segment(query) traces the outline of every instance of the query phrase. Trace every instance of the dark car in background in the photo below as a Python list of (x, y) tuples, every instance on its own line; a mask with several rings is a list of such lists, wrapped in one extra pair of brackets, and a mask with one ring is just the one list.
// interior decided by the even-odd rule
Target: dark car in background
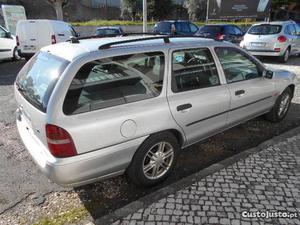
[(193, 23), (189, 21), (181, 20), (176, 20), (174, 21), (164, 21), (156, 23), (154, 29), (154, 33), (172, 35), (170, 34), (179, 35), (193, 35), (197, 33), (199, 29), (199, 27)]
[(95, 35), (100, 37), (111, 36), (118, 36), (123, 34), (123, 31), (121, 27), (99, 27), (98, 29), (97, 27), (96, 33)]
[(233, 43), (238, 44), (242, 41), (244, 34), (244, 33), (239, 27), (235, 25), (225, 24), (216, 24), (212, 25), (206, 25), (202, 26), (196, 34), (196, 36), (198, 36), (208, 38), (212, 38), (216, 40), (225, 40)]

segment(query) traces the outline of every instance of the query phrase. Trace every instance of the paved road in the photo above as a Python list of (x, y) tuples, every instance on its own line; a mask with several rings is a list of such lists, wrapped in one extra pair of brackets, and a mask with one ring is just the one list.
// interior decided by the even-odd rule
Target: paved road
[[(37, 201), (41, 201), (47, 193), (58, 192), (66, 189), (60, 187), (50, 182), (46, 178), (38, 169), (34, 164), (20, 142), (16, 129), (14, 119), (15, 103), (13, 95), (13, 83), (18, 72), (24, 63), (23, 61), (15, 63), (0, 63), (0, 166), (0, 214), (28, 197), (32, 198), (36, 197)], [(165, 185), (197, 171), (207, 166), (223, 157), (226, 157), (239, 151), (245, 142), (258, 143), (288, 129), (290, 129), (300, 122), (299, 112), (300, 94), (298, 89), (294, 102), (297, 103), (292, 107), (287, 120), (283, 123), (275, 126), (261, 121), (254, 121), (249, 124), (234, 129), (213, 139), (213, 142), (195, 145), (181, 157), (178, 167), (185, 168), (174, 175)], [(82, 199), (83, 204), (89, 205), (90, 201), (103, 204), (105, 206), (99, 211), (94, 211), (94, 208), (88, 209), (94, 218), (113, 210), (152, 191), (139, 189), (128, 183), (125, 177), (121, 177), (106, 182), (102, 182), (76, 190)], [(287, 65), (276, 65), (269, 61), (271, 67), (278, 67), (294, 71), (300, 78), (300, 62), (299, 58), (292, 58)], [(115, 197), (105, 195), (103, 190), (109, 190), (117, 189)], [(264, 135), (256, 135), (263, 129)], [(241, 134), (247, 137), (247, 140), (241, 138)]]
[(24, 64), (24, 60), (19, 62), (13, 63), (3, 62), (5, 63), (0, 63), (0, 140), (0, 208), (0, 214), (5, 210), (32, 195), (36, 196), (37, 198), (51, 192), (64, 190), (64, 189), (48, 181), (48, 180), (38, 169), (31, 159), (21, 143), (15, 127), (15, 117), (14, 113), (16, 108), (13, 92), (13, 84), (17, 74)]
[[(145, 208), (142, 208), (124, 218), (113, 223), (113, 225), (128, 224), (150, 225), (161, 224), (211, 224), (254, 225), (263, 224), (267, 225), (280, 224), (300, 224), (300, 136), (299, 134), (278, 144), (268, 147), (257, 153), (253, 154), (245, 159), (195, 182), (192, 185), (178, 191), (174, 194), (165, 197)], [(276, 217), (281, 214), (281, 218)], [(268, 217), (266, 213), (270, 213)]]

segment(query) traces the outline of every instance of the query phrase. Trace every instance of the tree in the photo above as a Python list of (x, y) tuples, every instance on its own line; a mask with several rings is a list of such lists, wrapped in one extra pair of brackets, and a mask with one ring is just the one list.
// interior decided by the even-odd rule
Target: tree
[(54, 8), (56, 12), (57, 20), (63, 20), (63, 9), (66, 5), (68, 2), (68, 0), (48, 0), (48, 1)]
[(204, 19), (206, 14), (206, 0), (185, 0), (184, 5), (184, 6), (187, 10), (189, 15), (189, 19), (193, 21), (200, 18), (200, 19)]
[(136, 17), (138, 13), (141, 13), (142, 9), (142, 1), (140, 0), (122, 0), (122, 13), (121, 17), (124, 18), (129, 17), (133, 20), (136, 20)]
[(173, 8), (174, 5), (172, 0), (148, 0), (148, 16), (151, 18), (159, 19), (160, 20), (165, 19), (169, 16), (168, 15), (172, 14)]

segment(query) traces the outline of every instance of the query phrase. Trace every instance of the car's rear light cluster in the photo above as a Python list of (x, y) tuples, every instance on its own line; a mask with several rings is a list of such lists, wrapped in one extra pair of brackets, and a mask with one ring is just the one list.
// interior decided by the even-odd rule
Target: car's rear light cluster
[(287, 41), (287, 38), (284, 36), (282, 35), (278, 37), (278, 41), (281, 43), (283, 43)]
[(77, 155), (77, 152), (73, 141), (69, 133), (65, 130), (64, 129), (54, 125), (48, 124), (46, 126), (46, 133), (48, 146), (51, 153), (54, 157), (61, 158), (71, 157)]
[(224, 35), (220, 33), (218, 35), (217, 33), (216, 39), (221, 41), (225, 39), (225, 35)]
[(20, 37), (16, 36), (16, 45), (19, 46), (20, 46), (20, 43), (19, 38)]
[(55, 35), (51, 35), (51, 42), (52, 44), (56, 44), (57, 43), (56, 36)]

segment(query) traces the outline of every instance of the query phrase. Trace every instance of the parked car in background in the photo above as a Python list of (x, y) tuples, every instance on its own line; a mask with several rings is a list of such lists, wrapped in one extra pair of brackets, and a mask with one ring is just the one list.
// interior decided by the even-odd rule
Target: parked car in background
[(199, 29), (199, 27), (189, 21), (181, 20), (176, 20), (174, 21), (164, 21), (156, 23), (154, 27), (154, 33), (161, 34), (166, 34), (171, 35), (169, 34), (182, 35), (194, 35)]
[(139, 185), (150, 186), (163, 181), (174, 170), (179, 151), (201, 140), (263, 114), (272, 122), (279, 122), (286, 116), (294, 93), (296, 82), (296, 75), (287, 71), (270, 71), (257, 59), (233, 44), (196, 37), (171, 37), (150, 35), (111, 38), (79, 39), (45, 47), (28, 62), (19, 73), (15, 85), (15, 96), (17, 103), (17, 125), (20, 136), (37, 165), (53, 181), (64, 186), (78, 186), (115, 176), (126, 172), (133, 182)]
[(196, 36), (204, 37), (208, 38), (212, 38), (216, 40), (225, 40), (233, 43), (238, 44), (242, 41), (244, 34), (244, 33), (239, 27), (235, 25), (225, 24), (215, 24), (211, 25), (206, 25), (202, 26), (196, 34)]
[(278, 57), (282, 63), (288, 62), (289, 56), (294, 55), (300, 55), (300, 28), (298, 24), (292, 21), (281, 21), (279, 22), (274, 22), (266, 23), (266, 22), (254, 24), (248, 31), (244, 37), (244, 40), (240, 44), (241, 47), (247, 50), (252, 54), (256, 56), (274, 56)]
[(123, 34), (123, 31), (121, 27), (100, 27), (98, 28), (97, 29), (95, 35), (100, 37), (111, 36), (118, 36)]
[(4, 28), (0, 26), (0, 60), (9, 59), (13, 59), (15, 60), (19, 58), (17, 51), (16, 40), (14, 36)]
[(17, 23), (16, 35), (18, 50), (19, 55), (27, 59), (31, 57), (43, 47), (61, 42), (66, 42), (64, 41), (71, 39), (69, 38), (73, 36), (77, 38), (78, 34), (70, 24), (60, 21), (52, 20), (22, 20)]

